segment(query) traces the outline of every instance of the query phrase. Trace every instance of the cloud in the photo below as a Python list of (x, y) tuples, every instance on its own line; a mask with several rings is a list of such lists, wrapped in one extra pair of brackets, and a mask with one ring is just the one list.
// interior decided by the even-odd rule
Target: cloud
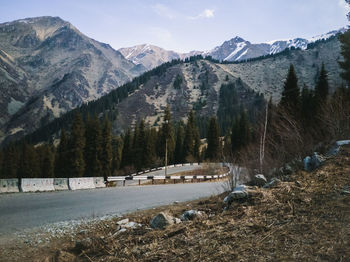
[(189, 19), (194, 20), (200, 19), (203, 18), (213, 18), (214, 16), (214, 9), (206, 9), (198, 15), (196, 16), (188, 17)]
[(170, 19), (174, 19), (176, 16), (175, 12), (166, 6), (162, 4), (157, 4), (153, 6), (152, 7), (152, 8), (156, 14), (162, 17), (164, 17)]

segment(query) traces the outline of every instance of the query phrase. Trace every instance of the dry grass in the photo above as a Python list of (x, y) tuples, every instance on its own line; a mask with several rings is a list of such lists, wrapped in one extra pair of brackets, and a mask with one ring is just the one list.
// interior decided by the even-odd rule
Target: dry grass
[[(80, 237), (81, 239), (92, 238), (92, 244), (85, 249), (81, 250), (74, 249), (72, 244), (60, 249), (70, 253), (72, 259), (67, 261), (233, 261), (350, 261), (350, 196), (342, 194), (343, 189), (350, 186), (350, 148), (345, 148), (340, 155), (327, 161), (323, 167), (311, 173), (299, 172), (293, 175), (293, 182), (283, 182), (275, 189), (256, 189), (254, 195), (246, 201), (234, 202), (229, 210), (225, 211), (222, 202), (225, 195), (221, 195), (216, 197), (134, 213), (127, 216), (131, 221), (142, 223), (143, 227), (112, 236), (116, 231), (116, 225), (106, 228), (103, 223)], [(148, 227), (151, 218), (160, 211), (166, 211), (171, 214), (178, 217), (187, 209), (197, 209), (205, 212), (207, 216), (202, 219), (170, 226), (163, 230), (153, 230)], [(46, 255), (46, 261), (65, 261), (57, 259), (57, 255)]]

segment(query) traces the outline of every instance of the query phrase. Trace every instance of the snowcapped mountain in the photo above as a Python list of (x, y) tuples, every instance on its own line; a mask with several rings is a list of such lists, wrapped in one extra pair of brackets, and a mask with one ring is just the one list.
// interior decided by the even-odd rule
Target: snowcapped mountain
[(198, 54), (203, 53), (199, 51), (194, 51), (187, 53), (180, 53), (173, 51), (164, 49), (160, 47), (148, 44), (144, 44), (138, 45), (132, 47), (122, 48), (117, 51), (123, 54), (125, 58), (137, 65), (142, 64), (145, 68), (149, 70), (159, 65), (174, 59), (182, 59)]
[(215, 47), (214, 49), (204, 54), (209, 55), (218, 60), (223, 61), (238, 61), (262, 56), (270, 54), (275, 54), (281, 52), (287, 48), (292, 48), (290, 47), (299, 48), (305, 50), (309, 44), (315, 42), (319, 40), (326, 39), (339, 33), (343, 33), (348, 29), (344, 28), (340, 28), (342, 29), (332, 31), (325, 34), (320, 35), (313, 37), (309, 39), (300, 38), (277, 40), (275, 40), (264, 43), (253, 44), (237, 36), (228, 41), (226, 41), (220, 46)]
[(183, 59), (195, 55), (211, 56), (215, 59), (222, 61), (239, 61), (271, 54), (275, 54), (281, 52), (287, 48), (295, 47), (304, 50), (307, 48), (308, 44), (315, 42), (319, 40), (326, 39), (339, 33), (344, 33), (347, 29), (342, 27), (341, 29), (333, 31), (307, 39), (303, 38), (286, 39), (280, 40), (275, 40), (263, 43), (251, 43), (238, 36), (226, 41), (221, 45), (207, 51), (192, 51), (188, 53), (180, 53), (173, 51), (169, 51), (153, 45), (145, 44), (127, 48), (122, 48), (118, 50), (129, 60), (136, 64), (141, 64), (148, 69), (153, 68), (165, 62), (171, 61), (173, 59)]
[(135, 46), (132, 47), (122, 48), (117, 51), (121, 52), (125, 58), (131, 61), (135, 64), (141, 64), (148, 69), (151, 69), (165, 62), (181, 58), (180, 54), (173, 51), (169, 51), (159, 47), (153, 45), (147, 44), (144, 44)]

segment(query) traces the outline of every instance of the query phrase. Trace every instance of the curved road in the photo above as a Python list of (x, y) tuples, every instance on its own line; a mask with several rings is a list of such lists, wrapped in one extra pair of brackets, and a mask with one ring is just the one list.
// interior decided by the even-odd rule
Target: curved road
[(72, 191), (51, 192), (39, 193), (26, 193), (8, 194), (0, 195), (0, 236), (5, 234), (12, 233), (35, 227), (57, 222), (108, 215), (118, 215), (127, 213), (141, 209), (146, 209), (158, 206), (169, 204), (175, 201), (187, 201), (218, 194), (224, 191), (223, 182), (216, 182), (212, 183), (201, 183), (187, 184), (144, 186), (121, 187)]

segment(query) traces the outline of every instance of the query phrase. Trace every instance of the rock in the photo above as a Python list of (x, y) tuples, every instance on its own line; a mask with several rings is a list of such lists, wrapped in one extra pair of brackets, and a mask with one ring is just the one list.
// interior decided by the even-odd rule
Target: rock
[(283, 173), (287, 174), (291, 174), (293, 171), (293, 169), (291, 165), (287, 163), (288, 164), (285, 164), (283, 169)]
[(304, 170), (308, 172), (312, 171), (312, 165), (311, 158), (312, 157), (309, 156), (305, 157), (303, 161), (304, 165)]
[(142, 226), (143, 225), (133, 222), (127, 222), (129, 223), (121, 224), (121, 228), (130, 229), (134, 229)]
[(254, 176), (253, 181), (254, 185), (259, 186), (264, 186), (267, 182), (267, 180), (263, 174), (258, 174)]
[(303, 163), (304, 161), (304, 170), (309, 172), (319, 167), (326, 159), (321, 155), (320, 155), (316, 152), (314, 152), (312, 156), (313, 157), (308, 156), (304, 158)]
[(176, 219), (173, 217), (163, 212), (162, 212), (153, 217), (153, 218), (150, 223), (150, 226), (154, 229), (164, 229), (166, 226), (171, 225), (176, 223)]
[(129, 223), (129, 219), (127, 218), (122, 220), (121, 220), (116, 223), (119, 225), (121, 225)]
[(278, 185), (281, 181), (280, 179), (276, 178), (272, 178), (270, 182), (264, 185), (264, 188), (273, 188), (277, 186), (278, 186)]
[(75, 248), (77, 250), (82, 251), (80, 250), (85, 250), (90, 248), (92, 244), (92, 240), (90, 238), (86, 238), (81, 240), (76, 241)]
[(197, 217), (203, 216), (204, 214), (203, 212), (195, 210), (188, 210), (183, 213), (181, 217), (181, 221), (185, 221), (192, 220)]
[(248, 193), (246, 189), (247, 187), (244, 185), (239, 185), (230, 193), (229, 194), (229, 195), (225, 197), (224, 202), (226, 204), (229, 206), (234, 200), (248, 198)]

